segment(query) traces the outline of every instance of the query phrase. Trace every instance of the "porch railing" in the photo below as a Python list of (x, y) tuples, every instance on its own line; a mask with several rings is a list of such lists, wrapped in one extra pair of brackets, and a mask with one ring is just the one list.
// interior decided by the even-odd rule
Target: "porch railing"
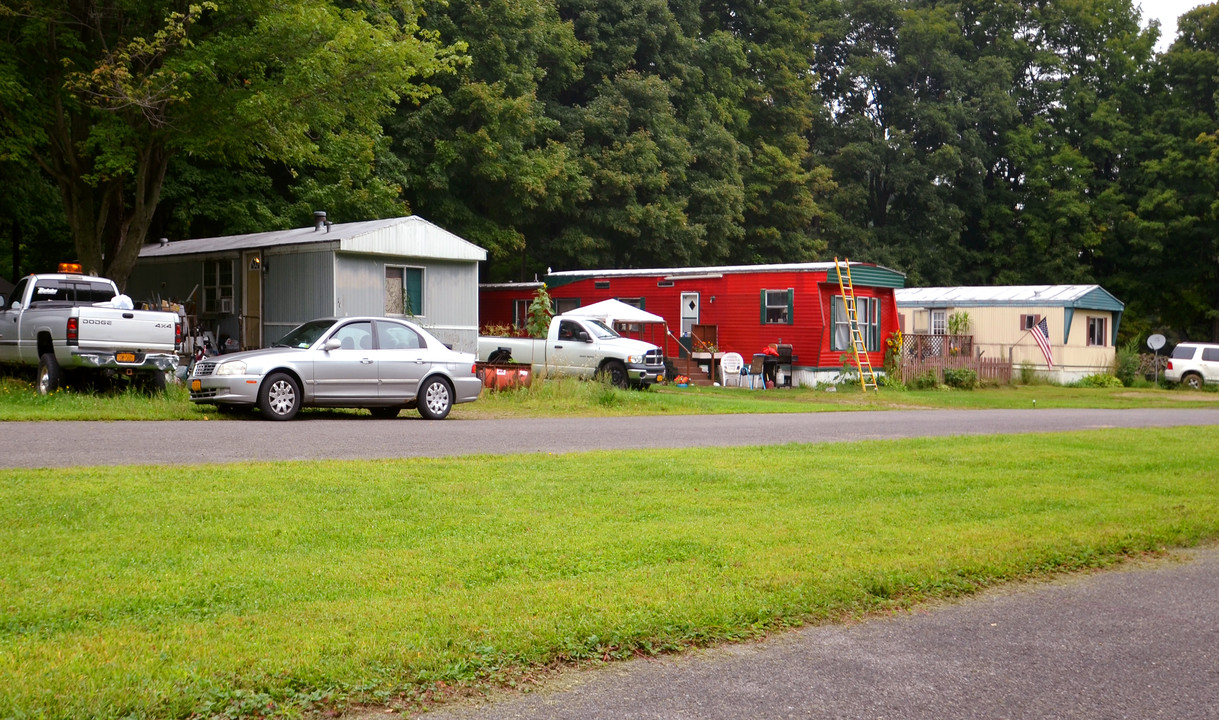
[(924, 359), (929, 358), (959, 356), (969, 357), (973, 355), (973, 335), (927, 334), (910, 333), (903, 336), (903, 350), (906, 358)]

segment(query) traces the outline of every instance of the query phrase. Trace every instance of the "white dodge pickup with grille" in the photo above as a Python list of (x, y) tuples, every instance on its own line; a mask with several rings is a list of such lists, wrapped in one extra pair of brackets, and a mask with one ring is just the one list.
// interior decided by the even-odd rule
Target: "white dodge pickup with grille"
[(38, 391), (45, 395), (61, 387), (68, 372), (96, 372), (138, 380), (155, 390), (164, 389), (168, 374), (177, 366), (177, 347), (181, 341), (181, 321), (175, 312), (134, 310), (112, 281), (105, 278), (63, 272), (25, 276), (19, 281), (10, 295), (0, 297), (0, 363), (38, 366)]

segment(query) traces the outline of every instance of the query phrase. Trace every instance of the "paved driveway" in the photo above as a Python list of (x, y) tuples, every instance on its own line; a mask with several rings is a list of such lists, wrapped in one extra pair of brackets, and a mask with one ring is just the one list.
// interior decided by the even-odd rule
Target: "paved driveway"
[(356, 415), (282, 422), (239, 420), (160, 422), (0, 422), (0, 433), (5, 451), (0, 454), (0, 467), (59, 467), (77, 465), (182, 464), (271, 460), (366, 459), (456, 455), (477, 453), (564, 452), (599, 449), (671, 448), (817, 442), (835, 442), (903, 437), (1042, 432), (1114, 427), (1155, 427), (1219, 424), (1219, 409), (1033, 409), (1025, 410), (925, 410), (838, 412), (795, 414), (685, 416), (425, 421), (412, 414), (389, 421)]
[(1047, 583), (1009, 587), (972, 600), (853, 625), (817, 627), (785, 634), (760, 643), (731, 646), (654, 661), (633, 661), (589, 671), (569, 671), (530, 694), (501, 696), (494, 702), (468, 702), (422, 715), (424, 720), (761, 720), (798, 718), (923, 720), (1024, 719), (1070, 718), (1088, 720), (1140, 719), (1215, 720), (1219, 711), (1219, 547), (1176, 553), (1166, 560)]

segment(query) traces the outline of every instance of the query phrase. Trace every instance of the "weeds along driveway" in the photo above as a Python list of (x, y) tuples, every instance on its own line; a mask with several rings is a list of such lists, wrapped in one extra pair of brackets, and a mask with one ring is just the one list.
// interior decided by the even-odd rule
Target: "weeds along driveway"
[[(911, 613), (854, 624), (807, 628), (757, 643), (726, 646), (701, 652), (610, 666), (549, 679), (539, 691), (523, 695), (501, 694), (492, 702), (461, 702), (421, 716), (421, 720), (644, 720), (671, 718), (714, 720), (802, 718), (900, 718), (904, 720), (972, 720), (976, 718), (1074, 718), (1084, 720), (1135, 718), (1214, 719), (1219, 701), (1216, 615), (1219, 611), (1219, 546), (1172, 552), (1166, 560), (1127, 564), (1114, 571), (1073, 575), (1047, 582), (1002, 587), (966, 602), (918, 608)], [(371, 720), (386, 714), (352, 714), (349, 720)]]
[(1040, 409), (1036, 410), (918, 410), (837, 412), (794, 414), (671, 416), (426, 421), (412, 416), (382, 421), (366, 416), (309, 418), (283, 423), (251, 419), (196, 422), (129, 421), (125, 422), (2, 422), (0, 428), (4, 451), (0, 456), (0, 468), (230, 463), (234, 462), (334, 459), (370, 459), (516, 453), (701, 447), (833, 442), (935, 436), (1056, 432), (1117, 427), (1163, 427), (1219, 424), (1219, 409)]

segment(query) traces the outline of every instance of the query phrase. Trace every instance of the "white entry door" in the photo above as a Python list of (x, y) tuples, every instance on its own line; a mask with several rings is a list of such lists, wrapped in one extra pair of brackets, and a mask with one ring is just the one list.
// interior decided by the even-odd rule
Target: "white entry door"
[(697, 292), (683, 292), (681, 295), (681, 335), (684, 336), (691, 334), (693, 325), (699, 324), (699, 312), (700, 294)]

